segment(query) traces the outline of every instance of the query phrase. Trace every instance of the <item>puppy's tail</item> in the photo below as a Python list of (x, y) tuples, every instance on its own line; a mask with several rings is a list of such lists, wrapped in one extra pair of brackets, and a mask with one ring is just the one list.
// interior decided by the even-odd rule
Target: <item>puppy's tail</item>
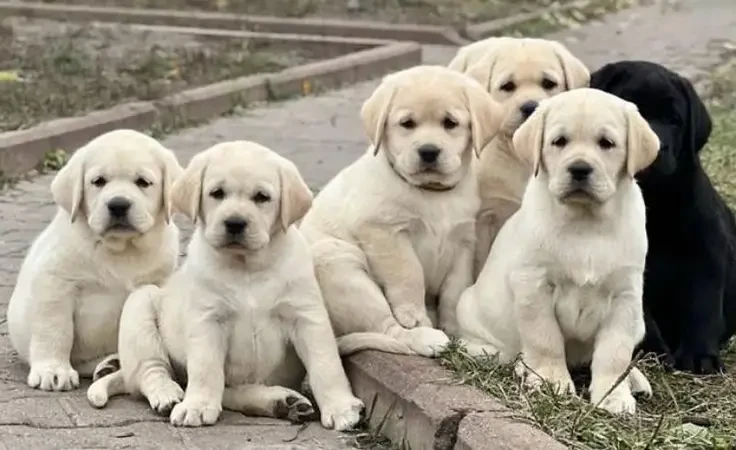
[(93, 382), (87, 390), (87, 398), (90, 404), (97, 408), (101, 408), (105, 407), (110, 397), (127, 393), (123, 377), (122, 372), (119, 370), (104, 376)]
[(371, 332), (357, 332), (342, 336), (337, 339), (338, 348), (340, 356), (348, 356), (354, 353), (364, 350), (376, 350), (391, 353), (411, 355), (415, 355), (418, 353), (412, 350), (409, 346), (390, 336), (381, 333)]

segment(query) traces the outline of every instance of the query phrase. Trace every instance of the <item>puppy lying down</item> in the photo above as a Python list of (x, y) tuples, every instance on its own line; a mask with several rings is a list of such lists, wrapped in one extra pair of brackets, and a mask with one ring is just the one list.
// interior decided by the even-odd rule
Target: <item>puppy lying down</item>
[(123, 129), (104, 133), (76, 151), (52, 182), (51, 191), (58, 210), (53, 220), (34, 241), (22, 265), (7, 310), (9, 334), (13, 347), (30, 366), (27, 382), (29, 386), (46, 390), (64, 391), (78, 387), (79, 375), (91, 376), (103, 358), (116, 351), (119, 319), (123, 304), (129, 293), (139, 285), (159, 283), (174, 271), (179, 251), (178, 230), (170, 219), (168, 196), (171, 184), (183, 172), (173, 153), (152, 138), (136, 131)]
[[(169, 413), (173, 425), (198, 426), (216, 423), (222, 408), (249, 414), (303, 421), (316, 413), (309, 400), (296, 391), (307, 372), (325, 427), (343, 430), (356, 424), (364, 404), (354, 397), (341, 364), (329, 319), (316, 280), (308, 246), (294, 224), (309, 208), (313, 197), (294, 164), (260, 145), (245, 141), (218, 144), (194, 157), (172, 191), (173, 206), (197, 223), (185, 262), (162, 287), (146, 286), (131, 294), (122, 313), (119, 343), (121, 370), (101, 378), (90, 387), (87, 397), (94, 406), (104, 406), (109, 395), (125, 392), (144, 395), (158, 413)], [(176, 381), (186, 384), (186, 393)]]
[(461, 337), (469, 342), (470, 353), (498, 355), (502, 361), (511, 361), (520, 353), (517, 371), (529, 386), (538, 386), (542, 380), (550, 382), (563, 392), (575, 389), (567, 367), (591, 363), (592, 374), (590, 392), (591, 402), (613, 413), (634, 412), (636, 403), (631, 391), (652, 392), (647, 379), (636, 369), (605, 398), (605, 394), (630, 365), (633, 350), (644, 336), (642, 304), (643, 273), (647, 248), (644, 201), (633, 176), (656, 158), (659, 140), (633, 104), (598, 90), (583, 88), (560, 94), (544, 101), (514, 135), (513, 144), (520, 157), (528, 162), (534, 173), (527, 186), (520, 208), (501, 229), (476, 284), (464, 292), (457, 309)]
[(365, 129), (374, 147), (328, 182), (299, 226), (309, 241), (314, 256), (317, 275), (343, 355), (368, 348), (398, 353), (432, 356), (449, 342), (445, 332), (433, 328), (438, 322), (445, 331), (453, 332), (455, 305), (462, 291), (472, 283), (475, 215), (478, 209), (477, 185), (471, 166), (475, 151), (482, 149), (497, 131), (500, 120), (496, 104), (475, 80), (442, 66), (419, 66), (387, 75), (363, 106), (361, 113)]

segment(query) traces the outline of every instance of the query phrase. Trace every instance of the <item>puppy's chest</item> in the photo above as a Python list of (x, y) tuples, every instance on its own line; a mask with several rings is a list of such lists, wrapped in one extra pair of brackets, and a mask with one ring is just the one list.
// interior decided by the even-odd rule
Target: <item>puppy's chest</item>
[(290, 342), (289, 325), (280, 313), (277, 298), (270, 298), (257, 289), (242, 294), (235, 309), (232, 314), (229, 325), (230, 329), (226, 362), (226, 379), (228, 384), (253, 383), (264, 383), (273, 377), (274, 373), (280, 370), (294, 352)]
[(425, 271), (432, 272), (446, 270), (455, 260), (458, 249), (466, 247), (470, 248), (475, 237), (475, 217), (477, 213), (477, 206), (469, 205), (443, 204), (439, 203), (436, 208), (429, 207), (421, 217), (413, 219), (410, 223), (410, 234), (412, 245)]
[(593, 285), (589, 284), (579, 285), (568, 278), (552, 283), (556, 317), (563, 335), (567, 339), (572, 339), (582, 342), (590, 342), (609, 313), (611, 305), (612, 293), (604, 286)]

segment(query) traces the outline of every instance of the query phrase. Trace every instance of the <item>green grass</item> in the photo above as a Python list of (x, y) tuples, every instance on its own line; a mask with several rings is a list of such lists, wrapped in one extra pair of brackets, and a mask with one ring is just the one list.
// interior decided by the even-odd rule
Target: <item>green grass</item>
[[(458, 382), (471, 384), (499, 399), (518, 414), (519, 420), (528, 422), (541, 429), (572, 449), (621, 450), (662, 450), (736, 449), (736, 339), (724, 353), (724, 361), (728, 370), (724, 375), (696, 376), (680, 372), (668, 373), (650, 359), (639, 360), (636, 364), (648, 377), (653, 389), (652, 398), (639, 398), (635, 417), (615, 416), (593, 408), (588, 400), (570, 396), (559, 396), (547, 389), (534, 393), (525, 392), (516, 378), (512, 366), (499, 364), (492, 358), (470, 358), (458, 344), (452, 346), (440, 358), (441, 364), (453, 371)], [(732, 209), (736, 206), (736, 58), (715, 72), (708, 98), (708, 103), (714, 126), (708, 145), (701, 153), (702, 162), (717, 188), (726, 199)], [(583, 380), (577, 392), (585, 392)]]

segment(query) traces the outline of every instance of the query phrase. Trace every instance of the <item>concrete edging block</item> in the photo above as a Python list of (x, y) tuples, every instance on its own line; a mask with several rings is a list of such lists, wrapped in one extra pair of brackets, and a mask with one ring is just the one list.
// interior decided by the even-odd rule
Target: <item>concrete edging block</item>
[(512, 412), (495, 399), (470, 386), (453, 383), (451, 374), (431, 359), (418, 357), (397, 355), (373, 351), (365, 351), (344, 359), (344, 364), (355, 394), (365, 402), (368, 419), (372, 428), (382, 433), (399, 446), (407, 446), (413, 450), (496, 449), (535, 450), (539, 449), (562, 450), (564, 446), (533, 426), (517, 419), (512, 419)]
[(176, 93), (153, 102), (132, 102), (93, 112), (83, 116), (50, 120), (24, 130), (0, 133), (0, 173), (7, 178), (24, 174), (40, 165), (48, 152), (61, 149), (70, 153), (100, 134), (117, 128), (146, 129), (158, 121), (167, 126), (207, 120), (229, 112), (235, 105), (277, 99), (295, 95), (307, 95), (319, 89), (333, 88), (377, 77), (387, 73), (417, 64), (421, 61), (421, 46), (416, 43), (393, 43), (389, 45), (361, 51), (326, 60), (286, 69), (276, 74), (259, 74), (193, 88)]

